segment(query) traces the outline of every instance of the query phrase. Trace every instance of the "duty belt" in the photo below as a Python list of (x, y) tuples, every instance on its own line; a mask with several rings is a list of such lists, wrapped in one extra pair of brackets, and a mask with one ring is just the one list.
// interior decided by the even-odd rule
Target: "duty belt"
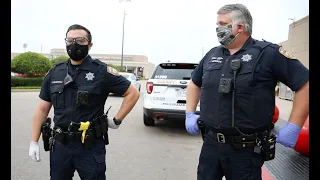
[(233, 148), (238, 149), (238, 148), (253, 147), (256, 145), (257, 135), (255, 134), (241, 135), (235, 136), (225, 135), (222, 133), (217, 133), (211, 130), (207, 129), (206, 128), (205, 133), (217, 141), (217, 142), (222, 143), (231, 144)]
[(104, 138), (106, 146), (109, 142), (108, 141), (108, 132), (107, 134), (108, 126), (106, 116), (102, 115), (101, 115), (91, 121), (77, 123), (73, 122), (71, 122), (68, 128), (68, 131), (64, 131), (58, 126), (54, 126), (53, 131), (53, 137), (58, 140), (63, 144), (66, 144), (72, 141), (81, 141), (85, 145), (85, 141), (99, 139)]

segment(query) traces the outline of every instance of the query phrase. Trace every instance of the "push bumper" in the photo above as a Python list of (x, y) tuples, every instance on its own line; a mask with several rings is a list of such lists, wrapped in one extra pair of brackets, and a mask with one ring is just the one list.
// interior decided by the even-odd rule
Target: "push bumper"
[[(152, 109), (143, 108), (143, 111), (145, 115), (149, 117), (153, 117), (157, 119), (170, 119), (185, 120), (185, 110), (180, 110), (164, 109), (150, 108)], [(197, 111), (196, 114), (200, 114), (200, 111)]]

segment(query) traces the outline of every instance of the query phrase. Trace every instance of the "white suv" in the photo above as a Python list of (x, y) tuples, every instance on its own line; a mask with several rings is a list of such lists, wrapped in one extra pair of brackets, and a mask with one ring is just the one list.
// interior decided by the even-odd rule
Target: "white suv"
[[(176, 63), (166, 62), (158, 65), (155, 69), (150, 79), (146, 83), (146, 92), (144, 93), (143, 114), (143, 118), (145, 126), (153, 126), (156, 120), (173, 119), (178, 119), (185, 120), (186, 100), (186, 90), (187, 86), (190, 81), (192, 71), (197, 67), (198, 63)], [(197, 107), (196, 113), (199, 114), (200, 108), (199, 103)]]

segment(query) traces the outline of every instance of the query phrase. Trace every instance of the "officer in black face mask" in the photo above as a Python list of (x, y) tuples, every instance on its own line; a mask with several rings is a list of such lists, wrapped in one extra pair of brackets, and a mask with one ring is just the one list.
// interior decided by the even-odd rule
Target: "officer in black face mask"
[[(290, 148), (294, 148), (300, 130), (308, 116), (309, 108), (309, 71), (300, 61), (295, 58), (282, 47), (269, 42), (256, 40), (251, 37), (252, 31), (252, 18), (247, 8), (241, 4), (229, 4), (220, 8), (218, 12), (216, 33), (221, 46), (212, 48), (204, 57), (192, 74), (192, 79), (187, 88), (186, 129), (190, 134), (202, 134), (203, 144), (200, 156), (197, 174), (198, 180), (221, 180), (224, 175), (227, 180), (261, 180), (261, 167), (265, 161), (272, 160), (275, 156), (275, 142)], [(294, 91), (296, 91), (293, 109), (287, 125), (278, 131), (276, 138), (272, 132), (272, 121), (275, 105), (275, 87), (278, 81), (284, 83)], [(200, 116), (195, 114), (196, 107), (200, 99)]]
[[(40, 97), (40, 102), (36, 110), (32, 125), (32, 133), (29, 152), (29, 156), (36, 162), (40, 162), (40, 148), (38, 144), (39, 137), (42, 131), (45, 150), (50, 152), (50, 172), (51, 180), (71, 180), (76, 169), (81, 179), (86, 179), (105, 180), (106, 163), (105, 162), (106, 150), (105, 145), (109, 145), (107, 128), (117, 129), (123, 120), (135, 105), (139, 97), (139, 93), (133, 85), (127, 79), (120, 75), (113, 69), (106, 64), (96, 59), (93, 60), (88, 53), (92, 46), (92, 37), (90, 31), (83, 26), (75, 24), (68, 28), (65, 39), (67, 52), (70, 58), (66, 61), (60, 63), (50, 70), (44, 80), (39, 97)], [(124, 96), (123, 104), (116, 115), (112, 118), (107, 115), (104, 111), (104, 105), (109, 93), (113, 93), (120, 94)], [(50, 122), (46, 122), (47, 117), (52, 105), (54, 109), (54, 128), (50, 128)]]

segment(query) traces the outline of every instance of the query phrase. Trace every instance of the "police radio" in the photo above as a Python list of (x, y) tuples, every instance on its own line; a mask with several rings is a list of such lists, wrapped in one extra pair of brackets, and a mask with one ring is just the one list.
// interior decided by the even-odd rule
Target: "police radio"
[[(233, 80), (233, 86), (232, 103), (232, 127), (236, 127), (234, 126), (235, 116), (235, 111), (234, 113), (235, 107), (235, 95), (236, 79), (236, 75), (241, 66), (241, 62), (240, 59), (235, 59), (231, 61), (230, 64), (232, 70), (234, 75)], [(244, 133), (242, 133), (236, 128), (242, 135)]]

